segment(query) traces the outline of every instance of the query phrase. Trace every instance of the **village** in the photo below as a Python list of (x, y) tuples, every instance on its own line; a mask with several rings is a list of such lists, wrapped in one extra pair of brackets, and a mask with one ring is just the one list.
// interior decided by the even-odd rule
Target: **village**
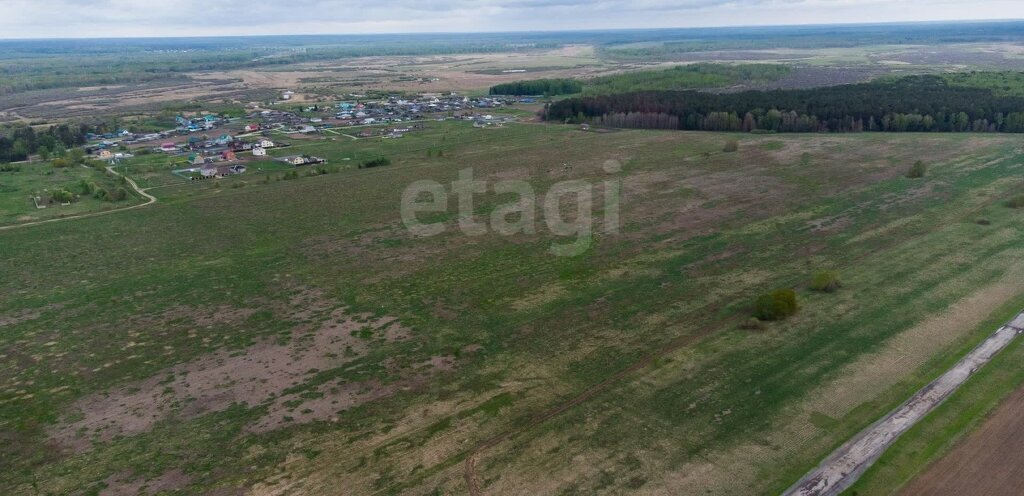
[(273, 105), (248, 104), (245, 117), (234, 117), (200, 111), (185, 112), (175, 117), (176, 127), (159, 132), (135, 133), (128, 129), (101, 135), (89, 135), (85, 151), (93, 158), (114, 165), (139, 153), (161, 153), (181, 158), (184, 167), (173, 172), (177, 175), (195, 180), (223, 177), (245, 173), (248, 169), (245, 162), (271, 159), (297, 167), (327, 163), (325, 159), (309, 155), (271, 156), (269, 151), (290, 146), (281, 137), (304, 139), (319, 136), (341, 136), (351, 139), (399, 139), (420, 129), (425, 121), (450, 119), (472, 121), (475, 128), (500, 127), (517, 119), (508, 115), (495, 115), (489, 111), (521, 102), (517, 99), (501, 97), (469, 97), (456, 94), (425, 94), (412, 97), (393, 96), (377, 99), (366, 99), (365, 95), (349, 95), (353, 99), (332, 104), (290, 105), (294, 93), (286, 90)]

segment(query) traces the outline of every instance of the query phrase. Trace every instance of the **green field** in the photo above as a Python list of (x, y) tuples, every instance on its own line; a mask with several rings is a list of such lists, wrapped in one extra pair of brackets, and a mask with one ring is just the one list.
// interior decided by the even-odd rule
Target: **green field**
[[(141, 203), (141, 199), (129, 194), (126, 200), (114, 202), (102, 200), (83, 190), (82, 182), (92, 183), (99, 188), (112, 190), (122, 186), (117, 178), (93, 167), (76, 166), (63, 168), (54, 168), (47, 162), (28, 164), (17, 164), (8, 167), (17, 169), (0, 173), (0, 226), (18, 224), (105, 211)], [(67, 190), (78, 197), (68, 205), (58, 201), (51, 202), (46, 201), (56, 190)], [(40, 198), (39, 206), (33, 200), (34, 196)]]
[[(0, 463), (0, 494), (94, 494), (105, 488), (155, 487), (188, 493), (253, 488), (257, 493), (465, 494), (466, 459), (475, 452), (473, 477), (488, 494), (617, 494), (633, 490), (679, 494), (764, 494), (783, 490), (836, 446), (903, 400), (981, 338), (989, 324), (1024, 304), (1024, 211), (1006, 208), (1005, 199), (1024, 192), (1024, 159), (1015, 136), (887, 134), (762, 136), (650, 131), (582, 132), (573, 126), (524, 124), (481, 130), (460, 122), (433, 122), (399, 140), (355, 140), (330, 134), (273, 153), (325, 156), (333, 173), (284, 180), (282, 172), (248, 174), (216, 182), (181, 182), (159, 158), (140, 157), (127, 164), (129, 174), (160, 199), (155, 205), (115, 214), (0, 232)], [(522, 179), (542, 193), (561, 180), (584, 180), (594, 185), (598, 219), (609, 215), (603, 195), (607, 181), (622, 181), (619, 234), (595, 230), (590, 251), (572, 258), (550, 255), (551, 244), (568, 242), (542, 225), (535, 234), (466, 236), (458, 231), (454, 195), (446, 212), (431, 215), (451, 227), (435, 237), (413, 237), (399, 221), (402, 190), (418, 179), (452, 182), (468, 166), (479, 180)], [(797, 289), (802, 312), (786, 321), (747, 328), (757, 295), (783, 286)], [(986, 305), (941, 336), (912, 331), (930, 316), (980, 293)], [(865, 364), (909, 344), (929, 351), (876, 378)], [(837, 270), (844, 286), (837, 294), (814, 293), (806, 286), (816, 270)], [(476, 213), (491, 214), (510, 197), (478, 194)], [(917, 159), (930, 165), (925, 179), (904, 177)], [(383, 156), (390, 166), (359, 170), (356, 164)], [(618, 174), (601, 169), (609, 159), (624, 165)], [(739, 152), (722, 152), (730, 139), (739, 139)]]

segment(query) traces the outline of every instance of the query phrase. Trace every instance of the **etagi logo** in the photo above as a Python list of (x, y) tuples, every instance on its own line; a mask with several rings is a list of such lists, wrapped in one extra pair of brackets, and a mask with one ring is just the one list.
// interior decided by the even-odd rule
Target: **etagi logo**
[[(460, 170), (457, 179), (451, 183), (451, 193), (456, 195), (458, 207), (458, 229), (467, 236), (480, 236), (492, 231), (502, 235), (533, 234), (537, 231), (538, 196), (531, 184), (522, 180), (500, 180), (490, 185), (485, 181), (475, 179), (471, 168)], [(571, 180), (556, 183), (543, 195), (541, 214), (549, 231), (556, 236), (576, 238), (570, 243), (552, 243), (549, 251), (556, 256), (577, 256), (591, 248), (594, 223), (594, 184), (583, 180)], [(448, 212), (449, 192), (442, 183), (431, 180), (421, 180), (410, 184), (402, 194), (401, 214), (403, 223), (415, 236), (428, 237), (443, 233), (448, 228), (444, 222), (421, 223), (417, 214)], [(604, 234), (617, 234), (620, 226), (619, 211), (621, 192), (621, 178), (613, 177), (602, 182), (603, 195), (602, 226)], [(516, 200), (493, 209), (489, 219), (478, 219), (474, 210), (474, 196), (489, 193), (501, 195), (515, 194)], [(610, 159), (601, 166), (605, 173), (613, 176), (622, 171), (621, 163)], [(574, 210), (576, 215), (563, 217), (563, 210)]]

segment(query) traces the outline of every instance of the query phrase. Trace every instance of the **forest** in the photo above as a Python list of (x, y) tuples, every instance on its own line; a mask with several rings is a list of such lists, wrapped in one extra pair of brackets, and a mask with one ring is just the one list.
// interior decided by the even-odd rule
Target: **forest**
[(637, 91), (652, 91), (709, 88), (720, 88), (739, 83), (759, 83), (775, 81), (792, 72), (792, 67), (779, 64), (742, 64), (699, 63), (673, 67), (668, 69), (632, 72), (594, 78), (585, 82), (584, 94), (604, 94)]
[(538, 80), (518, 81), (509, 83), (501, 84), (491, 87), (489, 91), (489, 95), (534, 96), (548, 96), (567, 95), (579, 93), (583, 91), (583, 85), (580, 81), (569, 79), (540, 79)]
[(94, 128), (86, 124), (78, 124), (74, 125), (63, 124), (50, 127), (44, 131), (36, 131), (32, 126), (17, 126), (0, 129), (0, 163), (22, 161), (37, 153), (47, 156), (53, 155), (60, 156), (69, 148), (85, 145), (87, 133), (94, 132)]
[(741, 82), (752, 83), (775, 81), (793, 71), (790, 67), (777, 64), (739, 64), (700, 63), (674, 67), (667, 69), (629, 72), (581, 80), (565, 79), (545, 79), (522, 81), (497, 85), (490, 88), (490, 95), (539, 96), (569, 95), (581, 93), (591, 95), (639, 91), (720, 88)]
[(998, 93), (992, 89), (952, 84), (941, 76), (910, 76), (904, 78), (849, 85), (800, 90), (751, 91), (728, 94), (715, 94), (692, 91), (644, 91), (574, 98), (552, 103), (545, 110), (545, 118), (551, 121), (586, 122), (613, 127), (750, 132), (987, 132), (1024, 133), (1024, 97)]

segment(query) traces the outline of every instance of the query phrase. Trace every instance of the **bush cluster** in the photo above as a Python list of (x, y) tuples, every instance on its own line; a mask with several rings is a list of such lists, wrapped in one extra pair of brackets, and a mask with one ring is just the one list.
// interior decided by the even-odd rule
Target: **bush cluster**
[(925, 177), (927, 170), (927, 165), (922, 161), (918, 160), (911, 168), (907, 173), (907, 177), (912, 179), (916, 179)]
[(774, 321), (783, 320), (798, 313), (799, 308), (795, 291), (791, 289), (779, 289), (763, 295), (757, 299), (755, 317), (763, 321)]
[(810, 283), (810, 288), (815, 291), (831, 293), (836, 291), (842, 287), (838, 274), (832, 271), (821, 271), (814, 274)]

